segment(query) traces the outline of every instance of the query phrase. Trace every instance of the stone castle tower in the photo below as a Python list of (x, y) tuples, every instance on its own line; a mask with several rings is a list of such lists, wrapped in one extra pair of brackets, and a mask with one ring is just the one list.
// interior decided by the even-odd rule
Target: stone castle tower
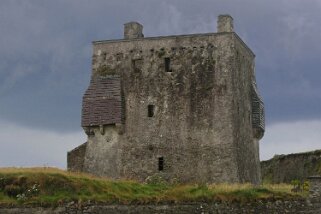
[(83, 97), (82, 118), (82, 126), (88, 136), (88, 141), (68, 153), (68, 169), (72, 171), (82, 171), (101, 176), (132, 179), (143, 181), (149, 176), (159, 173), (168, 180), (177, 180), (181, 182), (243, 182), (260, 183), (259, 142), (264, 133), (264, 112), (263, 103), (258, 93), (255, 77), (254, 62), (255, 55), (233, 30), (233, 18), (228, 15), (219, 15), (217, 24), (218, 32), (214, 33), (144, 38), (142, 25), (136, 22), (127, 23), (124, 27), (124, 39), (93, 42), (92, 74), (90, 84)]

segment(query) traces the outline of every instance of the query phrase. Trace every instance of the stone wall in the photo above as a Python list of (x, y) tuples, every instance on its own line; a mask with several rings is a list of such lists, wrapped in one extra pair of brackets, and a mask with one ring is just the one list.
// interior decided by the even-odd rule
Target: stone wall
[(307, 177), (315, 175), (321, 175), (321, 150), (317, 150), (310, 152), (300, 153), (285, 155), (276, 155), (271, 159), (266, 161), (262, 161), (261, 164), (262, 177), (263, 181), (267, 182), (278, 183), (289, 183), (293, 180), (305, 180)]
[(193, 203), (171, 203), (155, 204), (133, 205), (109, 204), (86, 202), (79, 203), (71, 202), (67, 204), (52, 208), (36, 207), (29, 207), (15, 206), (9, 207), (0, 205), (0, 213), (13, 214), (66, 214), (64, 213), (73, 214), (126, 214), (150, 214), (154, 213), (173, 214), (188, 214), (192, 213), (209, 214), (215, 213), (220, 214), (277, 214), (289, 213), (292, 214), (321, 214), (321, 176), (315, 176), (313, 177), (309, 177), (310, 185), (310, 193), (307, 199), (301, 198), (289, 200), (263, 200), (261, 199), (250, 202), (222, 202), (220, 201), (208, 203), (197, 202)]
[[(253, 73), (253, 54), (239, 40), (234, 33), (213, 34), (139, 39), (131, 41), (126, 40), (101, 42), (94, 43), (93, 70), (93, 77), (98, 76), (115, 74), (121, 77), (122, 87), (125, 104), (125, 122), (122, 134), (116, 137), (112, 133), (106, 132), (102, 135), (96, 130), (94, 136), (88, 136), (88, 146), (85, 160), (85, 168), (90, 173), (107, 176), (114, 178), (125, 177), (131, 179), (143, 180), (148, 176), (159, 172), (158, 167), (159, 158), (163, 158), (164, 162), (163, 174), (170, 179), (174, 179), (184, 182), (245, 182), (260, 183), (257, 141), (253, 141), (251, 122), (251, 101), (250, 92)], [(170, 59), (170, 71), (166, 72), (164, 62), (166, 58)], [(153, 117), (148, 116), (148, 105), (153, 105)], [(236, 45), (238, 49), (239, 57), (236, 62)], [(108, 143), (106, 138), (117, 139)], [(105, 68), (104, 73), (100, 73), (101, 67)]]
[(240, 182), (247, 182), (249, 177), (252, 177), (252, 181), (255, 181), (257, 185), (261, 180), (259, 154), (259, 138), (253, 135), (252, 106), (252, 99), (251, 90), (252, 84), (256, 82), (255, 78), (254, 61), (254, 56), (252, 52), (248, 50), (241, 40), (235, 38), (234, 43), (234, 51), (233, 58), (234, 66), (232, 74), (232, 85), (234, 93), (233, 100), (233, 115), (234, 132), (233, 132), (235, 141), (238, 166), (238, 170)]
[(321, 211), (321, 203), (317, 204), (309, 204), (304, 201), (300, 200), (284, 201), (280, 200), (274, 201), (262, 201), (261, 200), (251, 203), (223, 203), (221, 202), (205, 203), (169, 204), (151, 205), (114, 205), (92, 204), (86, 204), (80, 205), (73, 203), (67, 205), (54, 208), (40, 208), (24, 207), (0, 208), (0, 213), (13, 214), (91, 214), (151, 214), (156, 213), (171, 214), (188, 214), (192, 213), (205, 214), (269, 214), (284, 214), (282, 213), (297, 214), (301, 213), (308, 214), (319, 214)]
[[(108, 75), (108, 71), (103, 74), (99, 72), (102, 66), (118, 74), (121, 78), (125, 102), (125, 118), (124, 133), (117, 136), (107, 131), (103, 135), (95, 131), (95, 136), (88, 137), (88, 146), (85, 161), (85, 168), (90, 173), (108, 176), (113, 178), (124, 177), (131, 179), (143, 180), (149, 176), (159, 172), (159, 158), (163, 158), (164, 162), (163, 174), (170, 179), (176, 179), (182, 182), (239, 182), (238, 174), (233, 132), (232, 96), (233, 96), (231, 77), (232, 67), (232, 51), (233, 33), (228, 34), (220, 34), (138, 39), (130, 41), (104, 42), (94, 43), (93, 70), (93, 76)], [(164, 64), (166, 58), (170, 58), (170, 72), (166, 72)], [(153, 116), (149, 118), (148, 111), (148, 105), (153, 105)], [(106, 142), (106, 138), (117, 139), (117, 141)]]
[[(255, 80), (254, 69), (254, 55), (250, 50), (232, 30), (231, 16), (222, 16), (218, 21), (228, 25), (229, 32), (223, 32), (224, 28), (220, 28), (218, 33), (172, 36), (148, 38), (142, 38), (142, 28), (135, 23), (130, 23), (124, 27), (136, 26), (134, 31), (126, 31), (130, 36), (122, 40), (98, 41), (93, 43), (92, 78), (119, 78), (121, 86), (122, 112), (124, 123), (112, 123), (100, 124), (84, 123), (83, 125), (88, 135), (88, 141), (84, 161), (84, 171), (101, 176), (132, 179), (143, 181), (149, 176), (161, 173), (165, 179), (170, 181), (206, 183), (223, 182), (243, 182), (260, 183), (260, 178), (258, 148), (258, 139), (253, 135), (251, 115), (251, 92), (252, 84)], [(109, 102), (103, 93), (99, 98), (105, 102)], [(100, 118), (99, 111), (93, 112), (94, 118)], [(113, 112), (108, 112), (113, 116)]]
[(67, 154), (67, 169), (71, 171), (80, 172), (84, 170), (84, 158), (86, 153), (87, 143), (88, 142), (86, 142), (75, 148), (69, 152)]
[(120, 135), (116, 125), (103, 125), (104, 133), (101, 132), (99, 127), (91, 128), (91, 129), (94, 134), (88, 136), (88, 141), (86, 154), (84, 158), (85, 160), (84, 167), (84, 171), (100, 176), (107, 176), (116, 179), (120, 178), (120, 172), (122, 164), (120, 163), (121, 157), (121, 145), (119, 142)]
[(309, 200), (307, 200), (311, 203), (315, 204), (317, 203), (321, 203), (321, 176), (310, 176), (309, 178), (308, 176), (309, 183), (310, 181), (310, 185)]

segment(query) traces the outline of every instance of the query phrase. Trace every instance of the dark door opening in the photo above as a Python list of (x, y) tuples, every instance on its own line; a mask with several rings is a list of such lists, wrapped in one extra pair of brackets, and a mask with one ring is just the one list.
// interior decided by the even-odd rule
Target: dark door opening
[(165, 71), (168, 72), (172, 72), (171, 66), (170, 63), (170, 58), (164, 58), (165, 67)]
[(159, 171), (163, 171), (164, 167), (164, 158), (163, 157), (159, 157), (158, 160), (158, 169)]
[(154, 112), (155, 106), (153, 105), (148, 105), (148, 117), (153, 117), (154, 116)]

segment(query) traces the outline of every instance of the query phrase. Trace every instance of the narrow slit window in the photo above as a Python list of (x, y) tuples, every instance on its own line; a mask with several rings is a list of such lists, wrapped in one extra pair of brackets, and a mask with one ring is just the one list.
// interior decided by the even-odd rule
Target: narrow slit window
[(154, 116), (155, 106), (153, 105), (148, 105), (148, 117), (153, 117)]
[(132, 66), (135, 72), (138, 72), (142, 70), (143, 64), (143, 60), (141, 59), (133, 59), (132, 62)]
[(168, 72), (172, 72), (171, 66), (170, 63), (170, 58), (164, 58), (165, 67), (165, 71)]
[(132, 62), (132, 66), (135, 70), (136, 66), (136, 60), (133, 59)]
[(158, 160), (158, 169), (159, 171), (163, 171), (164, 167), (164, 158), (163, 157), (159, 157)]

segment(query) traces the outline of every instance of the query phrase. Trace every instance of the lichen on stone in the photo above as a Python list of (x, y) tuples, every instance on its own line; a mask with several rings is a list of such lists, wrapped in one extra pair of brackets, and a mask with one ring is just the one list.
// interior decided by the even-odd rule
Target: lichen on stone
[(110, 66), (106, 65), (101, 65), (96, 69), (96, 73), (100, 76), (114, 75), (118, 73), (117, 72), (115, 68), (111, 68)]

